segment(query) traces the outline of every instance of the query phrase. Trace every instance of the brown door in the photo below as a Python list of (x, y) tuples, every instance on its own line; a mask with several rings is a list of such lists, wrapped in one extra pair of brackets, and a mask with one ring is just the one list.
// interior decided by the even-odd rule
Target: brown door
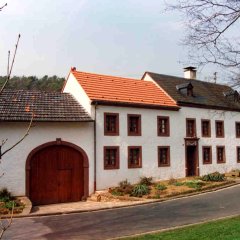
[(197, 174), (197, 147), (195, 146), (187, 146), (186, 153), (186, 176), (196, 176)]
[(74, 149), (70, 147), (61, 145), (59, 146), (50, 146), (43, 149), (34, 154), (31, 160), (30, 165), (30, 190), (29, 195), (33, 205), (49, 204), (54, 203), (77, 201), (81, 200), (81, 199), (84, 194), (83, 167), (83, 157), (81, 153)]

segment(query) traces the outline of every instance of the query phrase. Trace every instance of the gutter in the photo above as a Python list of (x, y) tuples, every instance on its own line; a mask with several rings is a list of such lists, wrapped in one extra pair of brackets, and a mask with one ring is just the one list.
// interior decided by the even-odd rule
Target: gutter
[(96, 190), (96, 142), (97, 144), (96, 139), (96, 129), (97, 115), (96, 116), (97, 108), (97, 103), (95, 103), (94, 114), (95, 119), (94, 124), (94, 193)]

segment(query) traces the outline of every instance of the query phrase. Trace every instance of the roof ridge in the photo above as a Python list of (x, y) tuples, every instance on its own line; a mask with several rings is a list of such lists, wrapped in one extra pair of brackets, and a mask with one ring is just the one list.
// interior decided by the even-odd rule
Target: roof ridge
[(75, 72), (83, 74), (86, 74), (100, 76), (107, 77), (116, 78), (128, 80), (141, 81), (140, 77), (138, 80), (137, 78), (123, 77), (110, 75), (102, 74), (87, 72), (80, 71), (76, 70), (72, 70), (71, 68), (71, 73), (73, 73), (74, 75)]
[(215, 83), (205, 81), (197, 79), (188, 79), (183, 77), (173, 76), (174, 75), (161, 74), (153, 72), (146, 71), (146, 73), (160, 75), (158, 76), (168, 77), (175, 78), (181, 80), (190, 81), (194, 82), (192, 81), (202, 82), (213, 85), (218, 85), (227, 87), (231, 88), (231, 87), (225, 84)]

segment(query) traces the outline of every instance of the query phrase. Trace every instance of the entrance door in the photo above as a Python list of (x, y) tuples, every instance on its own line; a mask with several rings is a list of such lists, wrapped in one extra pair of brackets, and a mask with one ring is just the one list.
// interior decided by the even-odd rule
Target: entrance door
[(197, 155), (197, 146), (187, 146), (186, 149), (186, 176), (194, 176), (198, 175), (197, 166), (198, 162)]
[(76, 201), (80, 201), (84, 194), (84, 181), (83, 156), (80, 152), (75, 149), (68, 146), (60, 145), (53, 145), (44, 148), (36, 152), (32, 157), (30, 161), (30, 182), (29, 195), (30, 199), (34, 205), (48, 204), (55, 203), (67, 202)]

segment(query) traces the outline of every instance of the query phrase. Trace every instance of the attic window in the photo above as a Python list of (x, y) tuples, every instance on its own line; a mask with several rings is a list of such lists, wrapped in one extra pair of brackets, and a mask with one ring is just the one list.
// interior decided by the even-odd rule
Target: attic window
[(193, 96), (193, 84), (192, 86), (191, 82), (186, 83), (180, 84), (176, 86), (177, 91), (178, 91), (183, 94), (187, 96)]
[(235, 102), (239, 102), (240, 98), (240, 97), (239, 93), (235, 90), (232, 89), (232, 90), (225, 92), (223, 92), (224, 97)]

